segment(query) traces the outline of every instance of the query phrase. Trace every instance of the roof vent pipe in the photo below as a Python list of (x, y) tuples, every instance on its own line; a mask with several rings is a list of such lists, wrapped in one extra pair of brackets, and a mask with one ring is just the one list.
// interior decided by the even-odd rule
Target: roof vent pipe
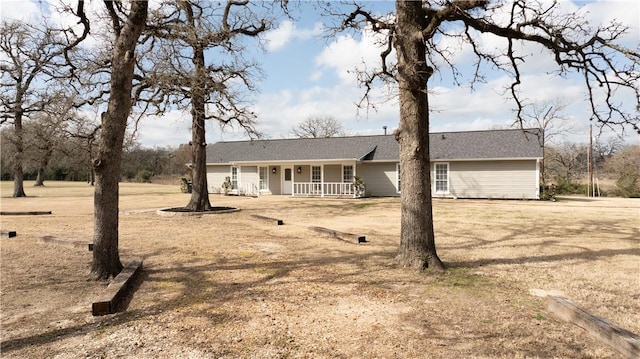
[(387, 135), (387, 126), (385, 125), (384, 127), (383, 125), (384, 135)]

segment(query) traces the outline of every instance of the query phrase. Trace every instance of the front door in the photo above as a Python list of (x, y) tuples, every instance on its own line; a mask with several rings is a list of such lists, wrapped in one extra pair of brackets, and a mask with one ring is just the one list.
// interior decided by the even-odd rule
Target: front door
[(292, 181), (292, 168), (284, 168), (283, 175), (283, 188), (282, 193), (285, 195), (291, 195), (292, 193), (293, 186)]

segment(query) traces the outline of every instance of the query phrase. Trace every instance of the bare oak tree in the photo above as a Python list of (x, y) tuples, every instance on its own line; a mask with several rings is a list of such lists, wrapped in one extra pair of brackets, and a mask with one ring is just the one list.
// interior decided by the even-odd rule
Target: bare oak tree
[(35, 25), (23, 21), (3, 19), (0, 28), (0, 68), (1, 72), (0, 83), (0, 124), (7, 122), (13, 124), (14, 130), (13, 138), (15, 147), (13, 176), (14, 180), (13, 197), (25, 197), (23, 181), (23, 167), (24, 145), (23, 122), (32, 113), (42, 111), (53, 103), (53, 97), (49, 95), (51, 80), (58, 78), (72, 78), (75, 67), (70, 60), (71, 53), (87, 37), (89, 26), (81, 3), (76, 9), (83, 30), (79, 34), (71, 28), (59, 29), (43, 20), (40, 24)]
[[(363, 80), (368, 92), (377, 80), (396, 83), (399, 93), (400, 115), (399, 125), (394, 134), (399, 143), (402, 187), (401, 232), (400, 247), (397, 259), (400, 265), (420, 269), (430, 268), (438, 270), (446, 269), (436, 252), (432, 207), (429, 144), (429, 83), (434, 73), (448, 68), (456, 79), (461, 76), (461, 68), (451, 61), (452, 51), (443, 40), (450, 39), (467, 44), (475, 58), (471, 82), (484, 80), (482, 69), (485, 64), (510, 75), (514, 79), (507, 90), (516, 105), (516, 117), (522, 120), (523, 100), (520, 90), (522, 64), (528, 59), (520, 49), (523, 44), (537, 44), (556, 62), (560, 76), (575, 72), (583, 78), (593, 119), (602, 125), (630, 127), (637, 131), (640, 120), (635, 110), (640, 107), (639, 71), (640, 55), (638, 50), (628, 49), (618, 42), (628, 29), (623, 24), (615, 23), (592, 29), (579, 12), (561, 12), (561, 3), (526, 0), (503, 2), (483, 0), (413, 1), (396, 0), (395, 16), (376, 17), (357, 4), (351, 13), (344, 15), (343, 28), (359, 28), (364, 25), (386, 37), (388, 45), (381, 54), (382, 64), (379, 71), (366, 74)], [(616, 101), (616, 96), (630, 93), (637, 105), (629, 112)], [(502, 41), (503, 47), (496, 49), (488, 49), (480, 45), (483, 34)], [(394, 52), (397, 63), (391, 62)]]
[(624, 149), (625, 145), (624, 141), (621, 137), (615, 136), (604, 139), (600, 136), (597, 136), (595, 140), (594, 147), (595, 158), (600, 162), (604, 162), (608, 159), (615, 155), (620, 150)]
[(151, 93), (148, 100), (161, 106), (190, 109), (192, 124), (191, 150), (192, 154), (192, 176), (193, 186), (190, 200), (186, 207), (193, 211), (206, 211), (211, 209), (208, 193), (206, 171), (206, 138), (205, 123), (210, 120), (217, 121), (222, 125), (239, 125), (251, 135), (257, 135), (254, 125), (255, 114), (244, 105), (246, 91), (254, 91), (252, 65), (242, 60), (242, 47), (239, 43), (241, 37), (255, 37), (266, 30), (268, 25), (265, 19), (254, 12), (248, 0), (229, 0), (222, 3), (181, 0), (166, 2), (150, 15), (148, 42), (150, 47), (149, 56), (144, 60), (154, 65), (144, 71), (146, 85)]
[(523, 128), (535, 128), (541, 130), (538, 133), (538, 141), (543, 150), (543, 159), (540, 165), (540, 172), (542, 191), (545, 191), (545, 187), (548, 179), (544, 157), (544, 153), (546, 145), (558, 137), (569, 133), (573, 126), (568, 120), (567, 116), (562, 113), (566, 109), (567, 105), (558, 99), (551, 101), (547, 101), (539, 103), (534, 103), (529, 107), (523, 110), (522, 119), (517, 120), (516, 124)]
[(588, 151), (588, 146), (583, 143), (575, 143), (566, 141), (550, 147), (549, 147), (545, 153), (549, 178), (559, 185), (572, 184), (579, 178), (584, 176), (587, 170), (588, 159), (587, 155)]
[(296, 127), (292, 129), (292, 134), (297, 137), (302, 138), (324, 138), (337, 136), (343, 133), (341, 124), (332, 116), (312, 116), (305, 120)]
[(37, 174), (34, 186), (44, 186), (45, 176), (45, 172), (54, 154), (65, 140), (66, 136), (65, 127), (69, 113), (73, 111), (70, 101), (60, 92), (48, 94), (53, 100), (53, 103), (41, 112), (34, 113), (30, 122), (25, 125), (25, 136), (24, 140), (31, 153), (31, 161), (34, 162)]
[(94, 198), (94, 244), (91, 277), (97, 280), (114, 277), (122, 270), (123, 266), (120, 260), (118, 246), (119, 204), (119, 187), (122, 151), (127, 123), (132, 107), (132, 92), (135, 62), (136, 58), (135, 53), (137, 43), (146, 23), (148, 7), (148, 1), (140, 0), (130, 2), (130, 8), (127, 14), (121, 2), (109, 1), (105, 0), (115, 38), (114, 48), (111, 62), (109, 99), (106, 111), (101, 115), (102, 140), (93, 163), (96, 175)]
[(94, 152), (99, 145), (102, 124), (97, 122), (85, 114), (79, 114), (77, 112), (67, 118), (65, 125), (65, 136), (72, 139), (63, 150), (71, 158), (77, 159), (81, 164), (87, 174), (87, 181), (91, 186), (95, 186), (95, 169), (93, 165)]

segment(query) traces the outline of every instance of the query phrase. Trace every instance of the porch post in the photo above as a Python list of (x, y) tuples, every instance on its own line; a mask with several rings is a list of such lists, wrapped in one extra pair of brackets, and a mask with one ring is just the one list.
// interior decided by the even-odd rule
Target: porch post
[(324, 184), (324, 164), (321, 164), (321, 197), (323, 197), (325, 196), (324, 189), (325, 189)]
[(352, 192), (352, 198), (356, 198), (356, 194), (354, 188), (353, 189), (353, 184), (354, 180), (357, 175), (356, 168), (358, 163), (354, 162), (353, 167), (353, 176), (351, 184), (349, 184), (350, 189)]

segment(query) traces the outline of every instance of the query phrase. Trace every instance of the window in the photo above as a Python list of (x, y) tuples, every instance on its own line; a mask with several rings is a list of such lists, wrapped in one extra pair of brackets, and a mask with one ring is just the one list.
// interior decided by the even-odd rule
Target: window
[(448, 163), (435, 163), (435, 193), (449, 193), (448, 173), (449, 171), (448, 167)]
[(353, 181), (353, 176), (354, 172), (353, 170), (353, 166), (349, 165), (345, 165), (344, 167), (343, 165), (343, 183), (352, 183)]
[(399, 162), (396, 167), (397, 181), (397, 192), (400, 193), (401, 191), (401, 170)]
[(291, 181), (292, 179), (292, 169), (290, 168), (285, 168), (284, 173), (284, 180), (287, 181)]
[(231, 167), (231, 177), (232, 189), (237, 189), (238, 187), (238, 168), (236, 167)]
[(312, 182), (315, 183), (320, 183), (321, 181), (321, 167), (319, 166), (312, 166)]
[(267, 191), (268, 189), (268, 167), (259, 167), (259, 189), (262, 191)]

